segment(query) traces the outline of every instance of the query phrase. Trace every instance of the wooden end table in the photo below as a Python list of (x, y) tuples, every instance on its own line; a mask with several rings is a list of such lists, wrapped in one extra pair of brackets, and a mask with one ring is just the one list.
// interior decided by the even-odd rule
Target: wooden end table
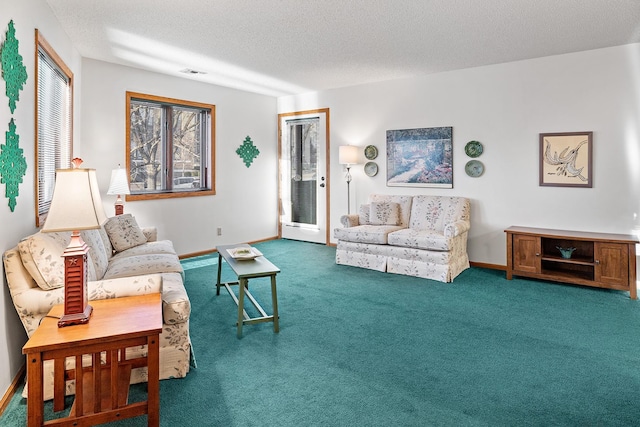
[[(217, 279), (216, 290), (216, 295), (219, 295), (221, 286), (225, 287), (238, 306), (237, 337), (242, 337), (242, 325), (263, 322), (274, 322), (274, 333), (279, 333), (279, 319), (277, 299), (276, 278), (276, 274), (280, 272), (280, 269), (274, 265), (263, 256), (257, 257), (251, 260), (239, 260), (234, 258), (229, 251), (236, 248), (243, 247), (251, 248), (248, 244), (238, 244), (234, 245), (223, 245), (215, 247), (219, 254), (218, 263)], [(271, 288), (273, 311), (273, 315), (268, 315), (249, 291), (248, 286), (248, 280), (252, 278), (258, 278), (260, 277), (270, 277), (271, 281)], [(221, 283), (222, 260), (224, 259), (237, 276), (238, 281)], [(244, 309), (244, 299), (245, 295), (262, 316), (251, 318)], [(230, 287), (233, 285), (239, 285), (239, 297), (235, 296)]]
[[(23, 348), (27, 361), (28, 396), (27, 405), (28, 426), (55, 426), (62, 425), (89, 426), (147, 414), (148, 426), (159, 426), (159, 336), (162, 330), (162, 307), (160, 293), (146, 295), (91, 301), (93, 312), (88, 323), (58, 328), (57, 321), (63, 313), (63, 304), (53, 307)], [(54, 411), (64, 410), (65, 381), (76, 379), (76, 396), (68, 418), (45, 421), (43, 413), (43, 364), (45, 360), (54, 360)], [(148, 367), (148, 394), (146, 402), (127, 403), (131, 369), (144, 366)], [(147, 344), (148, 350), (147, 357), (126, 360), (126, 348)], [(75, 369), (65, 370), (66, 357), (75, 357)], [(83, 367), (82, 361), (83, 355), (91, 355), (91, 366)], [(106, 354), (106, 363), (101, 362), (102, 353)]]

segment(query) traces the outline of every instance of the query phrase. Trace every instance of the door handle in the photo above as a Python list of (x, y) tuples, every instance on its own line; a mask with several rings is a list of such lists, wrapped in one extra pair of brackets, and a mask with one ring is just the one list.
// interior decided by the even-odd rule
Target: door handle
[(323, 188), (325, 187), (325, 184), (323, 183), (322, 182), (319, 186)]

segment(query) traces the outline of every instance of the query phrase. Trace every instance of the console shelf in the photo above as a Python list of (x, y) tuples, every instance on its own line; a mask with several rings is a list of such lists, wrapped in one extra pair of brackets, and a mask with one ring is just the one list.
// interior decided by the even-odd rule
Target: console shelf
[[(640, 242), (637, 237), (630, 235), (569, 231), (513, 226), (505, 230), (507, 234), (507, 279), (511, 280), (514, 275), (573, 284), (629, 291), (631, 299), (637, 299), (636, 278), (636, 256), (635, 245)], [(562, 257), (559, 248), (574, 248), (570, 258)]]

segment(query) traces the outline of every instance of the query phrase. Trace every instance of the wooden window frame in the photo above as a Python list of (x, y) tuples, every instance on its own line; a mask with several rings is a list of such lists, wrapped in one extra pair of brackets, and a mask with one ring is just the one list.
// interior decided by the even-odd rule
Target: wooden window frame
[[(210, 177), (210, 181), (206, 188), (200, 189), (193, 191), (177, 191), (169, 189), (141, 194), (130, 194), (125, 197), (125, 201), (151, 200), (173, 198), (208, 196), (216, 194), (215, 187), (216, 182), (215, 153), (216, 144), (215, 143), (215, 105), (158, 96), (127, 91), (126, 96), (125, 113), (126, 117), (125, 121), (126, 137), (126, 166), (127, 172), (131, 177), (131, 104), (132, 100), (136, 100), (147, 101), (153, 103), (187, 107), (209, 110), (210, 114), (209, 144), (208, 149), (210, 158), (208, 167), (211, 171), (205, 171), (206, 176)], [(166, 127), (168, 131), (165, 137), (164, 148), (170, 150), (171, 144), (171, 126)], [(168, 176), (172, 176), (172, 169), (170, 166), (167, 171)]]

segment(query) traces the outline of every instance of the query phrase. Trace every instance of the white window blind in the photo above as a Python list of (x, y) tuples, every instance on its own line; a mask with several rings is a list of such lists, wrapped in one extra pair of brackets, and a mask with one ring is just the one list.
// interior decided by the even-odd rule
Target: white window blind
[(55, 182), (55, 170), (61, 168), (69, 168), (71, 164), (72, 136), (72, 119), (71, 78), (65, 74), (50, 56), (40, 46), (38, 50), (37, 125), (37, 156), (38, 216), (39, 220), (48, 213), (52, 198)]

